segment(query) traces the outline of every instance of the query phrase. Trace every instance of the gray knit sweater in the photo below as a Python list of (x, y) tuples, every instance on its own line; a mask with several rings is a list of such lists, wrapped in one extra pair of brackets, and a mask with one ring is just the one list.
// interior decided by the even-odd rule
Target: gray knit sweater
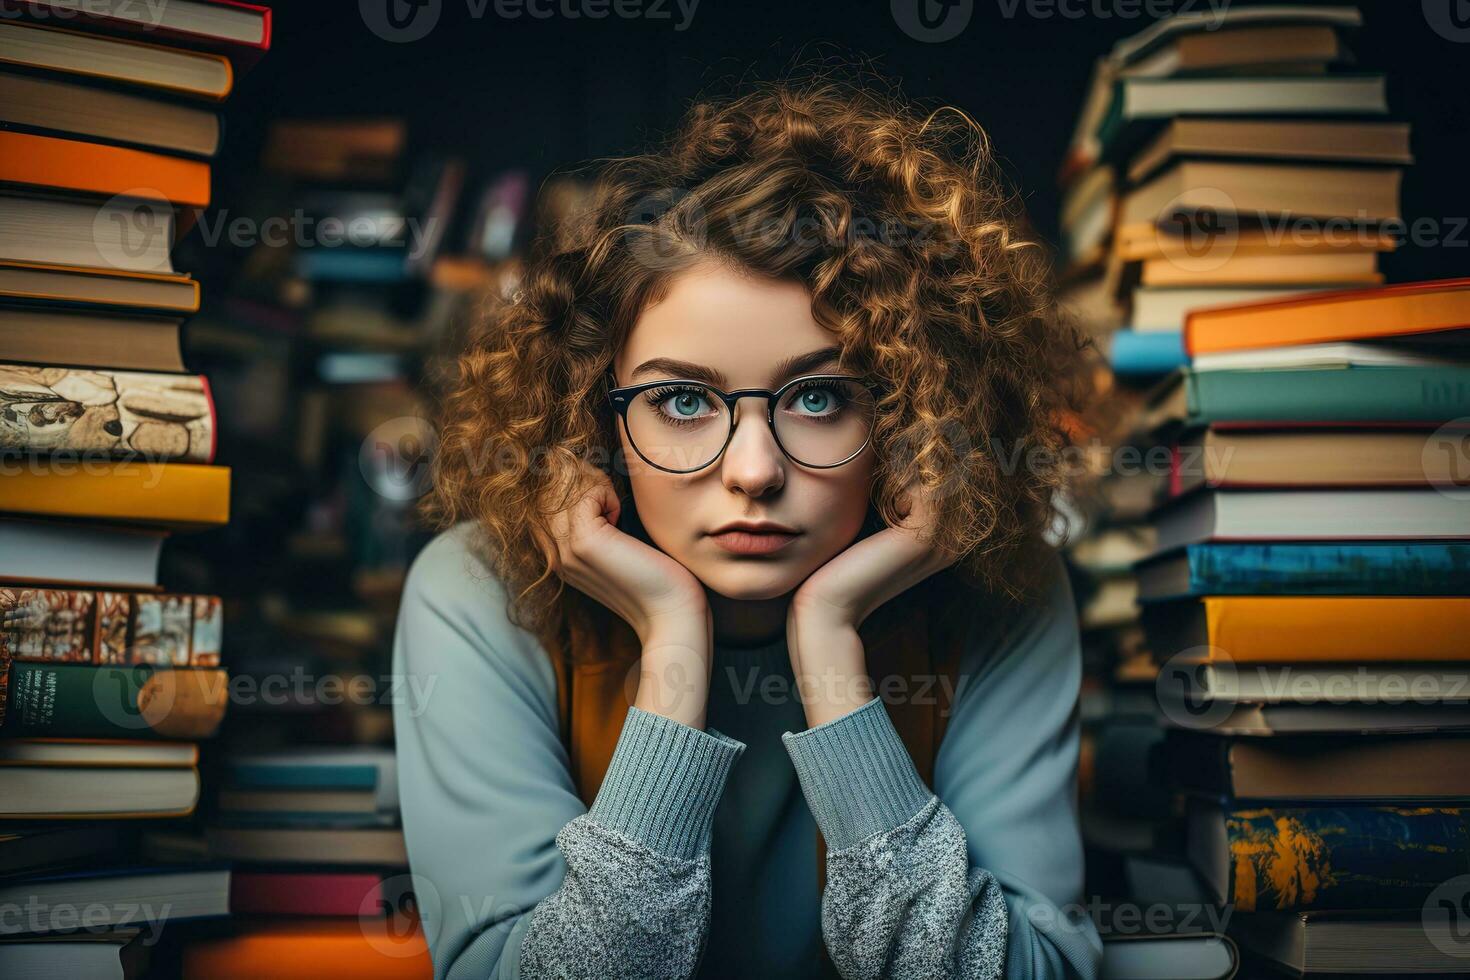
[[(1094, 977), (1102, 950), (1090, 919), (1066, 911), (1081, 898), (1081, 852), (1074, 791), (1080, 663), (1070, 592), (1058, 566), (1048, 598), (1008, 630), (986, 630), (986, 603), (978, 602), (947, 731), (936, 760), (933, 790), (922, 782), (879, 697), (829, 723), (806, 729), (783, 640), (757, 648), (716, 648), (705, 730), (630, 706), (606, 779), (589, 810), (578, 799), (558, 731), (555, 675), (539, 643), (506, 619), (506, 593), (475, 555), (470, 524), (439, 535), (415, 562), (407, 582), (395, 642), (395, 673), (405, 681), (394, 704), (404, 828), (437, 978), (807, 978), (815, 975), (819, 942), (847, 978)], [(815, 828), (828, 842), (827, 887), (818, 902), (815, 875)]]

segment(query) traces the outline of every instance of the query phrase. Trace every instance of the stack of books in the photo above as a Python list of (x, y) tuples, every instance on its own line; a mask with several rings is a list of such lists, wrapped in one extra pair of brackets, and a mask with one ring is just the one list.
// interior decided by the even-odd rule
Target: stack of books
[(355, 975), (413, 978), (433, 975), (418, 917), (420, 903), (438, 899), (422, 893), (433, 886), (409, 875), (399, 818), (395, 758), (391, 748), (301, 748), (231, 756), (207, 836), (210, 853), (234, 864), (230, 898), (231, 914), (246, 917), (230, 936), (192, 942), (184, 954), (185, 977), (246, 978), (278, 973), (282, 961), (292, 962), (292, 976), (320, 976), (342, 971)]
[(1470, 892), (1470, 766), (1470, 511), (1470, 278), (1320, 294), (1189, 314), (1185, 341), (1195, 363), (1156, 391), (1143, 421), (1153, 439), (1171, 448), (1172, 468), (1153, 520), (1159, 552), (1137, 565), (1143, 627), (1158, 670), (1157, 693), (1168, 732), (1161, 767), (1185, 801), (1184, 851), (1210, 900), (1231, 911), (1230, 930), (1251, 955), (1297, 973), (1470, 973), (1458, 903)]
[(1182, 323), (1192, 309), (1262, 300), (1305, 291), (1380, 285), (1379, 257), (1403, 238), (1399, 204), (1401, 170), (1411, 161), (1408, 124), (1388, 120), (1384, 76), (1352, 68), (1351, 36), (1363, 20), (1355, 6), (1272, 5), (1176, 15), (1120, 42), (1098, 62), (1062, 176), (1065, 196), (1061, 222), (1070, 262), (1068, 302), (1081, 318), (1108, 340), (1114, 372), (1136, 383), (1147, 383), (1184, 364)]
[(269, 47), (270, 11), (245, 4), (185, 1), (151, 6), (101, 0), (83, 5), (41, 0), (8, 6), (0, 25), (0, 470), (0, 865), (0, 905), (31, 911), (0, 923), (0, 975), (86, 975), (139, 967), (140, 935), (181, 919), (223, 915), (228, 909), (228, 869), (220, 865), (157, 867), (140, 864), (132, 827), (142, 818), (173, 819), (192, 814), (200, 795), (198, 742), (217, 730), (229, 698), (221, 662), (223, 607), (219, 596), (165, 590), (158, 581), (160, 550), (170, 532), (221, 526), (229, 519), (230, 469), (214, 464), (217, 420), (206, 377), (186, 372), (180, 333), (184, 319), (199, 309), (199, 285), (171, 264), (172, 247), (210, 203), (210, 159), (220, 147), (219, 103), (229, 94), (236, 69)]

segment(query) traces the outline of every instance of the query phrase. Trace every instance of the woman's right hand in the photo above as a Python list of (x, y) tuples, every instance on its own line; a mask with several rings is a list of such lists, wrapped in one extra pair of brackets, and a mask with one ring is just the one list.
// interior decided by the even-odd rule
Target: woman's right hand
[(617, 528), (622, 506), (609, 477), (586, 461), (577, 460), (568, 504), (551, 515), (549, 540), (538, 530), (532, 529), (553, 571), (568, 583), (605, 606), (632, 626), (642, 645), (639, 686), (634, 705), (699, 728), (704, 728), (711, 658), (712, 620), (702, 583), (687, 569), (668, 555)]

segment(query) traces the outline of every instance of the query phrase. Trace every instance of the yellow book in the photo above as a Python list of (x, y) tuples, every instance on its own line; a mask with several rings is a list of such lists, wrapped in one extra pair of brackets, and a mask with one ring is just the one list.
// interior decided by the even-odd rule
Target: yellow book
[(1143, 618), (1154, 654), (1160, 661), (1176, 657), (1199, 662), (1288, 663), (1470, 661), (1470, 597), (1390, 597), (1224, 596), (1146, 605)]
[(41, 516), (108, 520), (168, 527), (214, 526), (229, 522), (230, 469), (223, 466), (170, 463), (132, 459), (110, 460), (34, 457), (0, 461), (0, 511)]

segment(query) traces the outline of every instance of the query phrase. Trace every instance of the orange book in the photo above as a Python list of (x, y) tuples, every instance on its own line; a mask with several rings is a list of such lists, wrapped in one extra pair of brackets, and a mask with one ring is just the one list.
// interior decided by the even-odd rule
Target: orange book
[[(1435, 597), (1216, 596), (1182, 603), (1161, 604), (1175, 609), (1149, 609), (1144, 616), (1151, 638), (1167, 639), (1158, 649), (1195, 649), (1198, 655), (1187, 659), (1203, 662), (1264, 663), (1338, 663), (1470, 661), (1466, 638), (1470, 633), (1470, 597)], [(1150, 615), (1163, 614), (1150, 623)]]
[(1381, 339), (1470, 328), (1470, 277), (1363, 289), (1313, 293), (1268, 302), (1204, 309), (1188, 314), (1185, 329), (1185, 348), (1190, 355), (1310, 344)]
[(11, 131), (0, 131), (0, 181), (53, 189), (109, 196), (117, 195), (162, 200), (181, 206), (206, 207), (210, 200), (210, 169), (208, 164), (140, 150)]
[(228, 523), (230, 468), (222, 466), (157, 462), (144, 460), (50, 459), (39, 457), (27, 461), (13, 462), (0, 477), (0, 511), (41, 516), (119, 521), (157, 526), (213, 526)]
[(315, 980), (330, 976), (350, 977), (354, 980), (430, 980), (434, 972), (421, 928), (408, 929), (405, 916), (367, 918), (268, 921), (248, 924), (238, 935), (193, 941), (184, 948), (182, 976), (187, 980)]

